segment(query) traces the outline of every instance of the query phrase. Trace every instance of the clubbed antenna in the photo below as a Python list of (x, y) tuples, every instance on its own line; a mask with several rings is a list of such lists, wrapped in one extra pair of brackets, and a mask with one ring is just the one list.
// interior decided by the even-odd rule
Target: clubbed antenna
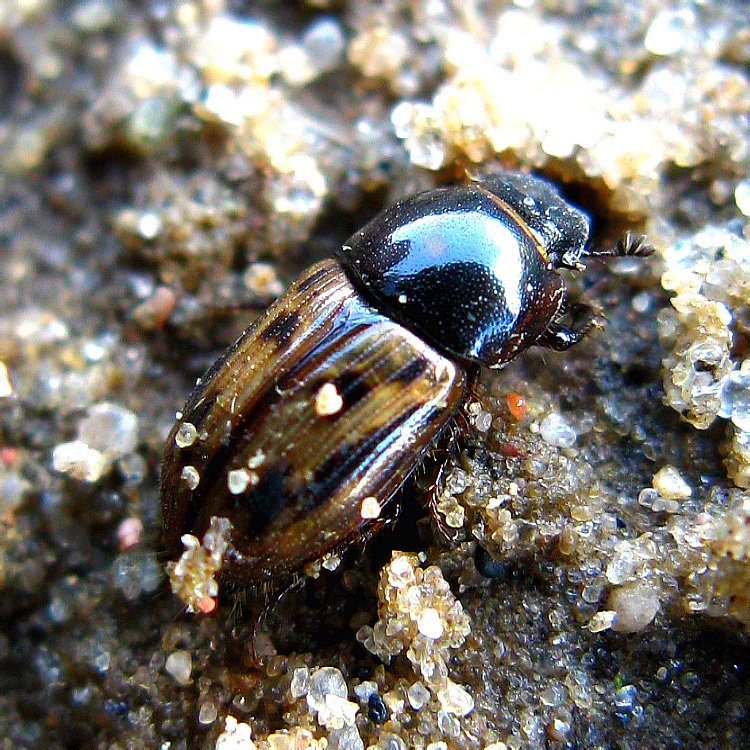
[(626, 230), (614, 245), (604, 248), (592, 248), (587, 254), (592, 257), (645, 257), (654, 253), (654, 247), (649, 244), (645, 235), (636, 235), (630, 230)]
[(649, 244), (645, 235), (636, 235), (630, 230), (626, 230), (614, 245), (603, 247), (586, 246), (583, 250), (577, 248), (565, 254), (560, 262), (562, 266), (579, 271), (583, 269), (582, 259), (589, 258), (618, 257), (645, 257), (654, 253), (654, 247)]

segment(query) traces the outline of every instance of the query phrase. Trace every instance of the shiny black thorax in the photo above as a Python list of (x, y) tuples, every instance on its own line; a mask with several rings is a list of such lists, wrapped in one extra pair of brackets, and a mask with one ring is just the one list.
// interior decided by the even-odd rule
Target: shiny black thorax
[(563, 202), (559, 195), (538, 179), (511, 175), (511, 182), (495, 180), (423, 193), (389, 207), (349, 239), (339, 253), (340, 260), (355, 285), (395, 319), (416, 332), (441, 351), (459, 360), (500, 368), (541, 336), (563, 306), (565, 294), (562, 279), (552, 271), (564, 263), (560, 248), (564, 246), (569, 257), (582, 254), (588, 235), (588, 221), (583, 213)]

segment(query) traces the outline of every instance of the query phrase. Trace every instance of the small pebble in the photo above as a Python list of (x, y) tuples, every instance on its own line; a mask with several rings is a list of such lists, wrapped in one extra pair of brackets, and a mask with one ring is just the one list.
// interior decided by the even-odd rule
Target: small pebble
[(350, 726), (354, 725), (359, 708), (358, 704), (347, 700), (347, 699), (330, 693), (325, 695), (325, 705), (324, 709), (318, 712), (318, 722), (323, 726), (329, 729), (340, 729), (346, 726)]
[(229, 471), (227, 477), (227, 485), (230, 493), (234, 495), (239, 495), (245, 492), (245, 491), (250, 484), (251, 477), (250, 473), (247, 469), (242, 468)]
[(216, 706), (212, 700), (205, 700), (200, 706), (198, 714), (198, 723), (204, 726), (210, 726), (216, 720), (218, 713)]
[(310, 678), (307, 694), (307, 704), (314, 711), (319, 712), (325, 708), (327, 695), (332, 695), (344, 698), (348, 697), (348, 691), (346, 683), (342, 674), (338, 669), (331, 667), (324, 667), (318, 669), (313, 672)]
[(184, 686), (188, 685), (190, 681), (192, 669), (192, 658), (190, 652), (186, 650), (178, 650), (169, 654), (166, 659), (164, 667), (166, 671), (179, 685)]
[(307, 694), (309, 683), (309, 670), (305, 667), (301, 667), (294, 670), (290, 686), (290, 694), (293, 699), (299, 699)]
[(162, 229), (162, 222), (159, 216), (152, 212), (143, 212), (138, 218), (137, 225), (138, 231), (142, 238), (147, 240), (151, 240), (155, 239)]
[(132, 319), (145, 330), (153, 330), (160, 331), (176, 305), (176, 296), (170, 288), (165, 286), (160, 286), (155, 289), (154, 293), (135, 308), (131, 314)]
[(431, 695), (429, 691), (421, 682), (416, 682), (407, 689), (407, 697), (412, 708), (417, 711), (424, 707), (430, 701)]
[(14, 472), (0, 469), (0, 514), (10, 519), (12, 513), (20, 506), (25, 496), (33, 487), (31, 483), (23, 477)]
[(53, 468), (57, 471), (71, 476), (75, 479), (92, 483), (98, 481), (110, 468), (111, 462), (99, 451), (92, 448), (85, 442), (78, 440), (57, 445), (53, 450), (52, 457)]
[(638, 501), (641, 506), (649, 508), (652, 508), (654, 503), (660, 495), (654, 488), (643, 488), (638, 495)]
[(644, 582), (631, 583), (613, 589), (609, 596), (608, 605), (615, 614), (611, 627), (613, 631), (630, 633), (643, 631), (653, 620), (659, 611), (661, 606), (658, 593), (652, 586)]
[(112, 563), (112, 586), (119, 591), (127, 601), (134, 601), (145, 593), (151, 593), (157, 589), (161, 582), (163, 573), (162, 567), (158, 562), (154, 554), (149, 554), (139, 551), (127, 551), (118, 555)]
[(316, 393), (314, 403), (315, 411), (318, 416), (329, 416), (339, 413), (343, 407), (344, 402), (334, 383), (329, 382), (322, 385)]
[(736, 204), (741, 213), (745, 216), (750, 216), (750, 180), (744, 180), (739, 183), (735, 189), (734, 195)]
[(132, 453), (117, 460), (116, 465), (119, 472), (124, 480), (132, 484), (136, 484), (143, 481), (149, 469), (146, 459), (138, 453)]
[(86, 416), (80, 423), (78, 429), (78, 439), (111, 459), (119, 458), (133, 452), (137, 446), (139, 429), (137, 416), (130, 410), (118, 404), (111, 402), (101, 402), (90, 407)]
[(644, 47), (654, 55), (663, 56), (672, 55), (683, 49), (686, 44), (691, 32), (695, 27), (696, 21), (695, 12), (691, 9), (686, 7), (681, 9), (671, 10), (664, 10), (658, 13), (648, 28), (644, 40)]
[(445, 711), (456, 716), (466, 716), (474, 709), (474, 699), (464, 688), (448, 679), (445, 687), (437, 692), (438, 700)]
[(617, 613), (610, 610), (598, 612), (592, 617), (587, 626), (592, 633), (597, 633), (602, 632), (611, 628)]
[(627, 542), (623, 542), (621, 547), (617, 550), (615, 555), (608, 565), (605, 574), (610, 584), (615, 585), (619, 585), (625, 582), (628, 578), (634, 574), (636, 562), (635, 557)]
[(8, 398), (13, 395), (13, 388), (8, 369), (4, 362), (0, 361), (0, 398)]
[(181, 474), (181, 479), (185, 481), (190, 490), (195, 490), (198, 486), (200, 482), (200, 475), (197, 469), (192, 465), (187, 465), (183, 467)]
[(576, 442), (577, 436), (576, 432), (571, 426), (560, 414), (553, 412), (545, 417), (540, 426), (540, 433), (543, 439), (550, 445), (555, 447), (564, 448), (573, 446)]
[(652, 483), (654, 488), (662, 498), (671, 500), (689, 498), (692, 494), (692, 490), (676, 468), (669, 466), (665, 466), (654, 475)]
[(375, 724), (381, 724), (386, 721), (388, 714), (386, 707), (382, 698), (375, 692), (370, 694), (368, 701), (368, 716)]
[(476, 415), (474, 423), (478, 432), (483, 433), (487, 433), (492, 425), (493, 417), (491, 413), (486, 411), (481, 411)]
[(283, 285), (278, 278), (274, 266), (270, 264), (257, 262), (249, 265), (243, 274), (243, 284), (255, 294), (259, 296), (264, 296), (276, 297), (280, 296), (283, 291)]
[(344, 32), (339, 22), (330, 17), (323, 17), (311, 23), (302, 36), (302, 46), (312, 64), (316, 67), (316, 72), (322, 72), (334, 68), (339, 62), (343, 55), (345, 44)]
[(435, 640), (439, 639), (443, 634), (444, 630), (439, 613), (433, 608), (428, 608), (419, 613), (417, 624), (418, 629), (421, 634), (428, 638)]
[(80, 31), (93, 34), (104, 31), (111, 25), (115, 17), (114, 8), (107, 3), (100, 0), (85, 0), (74, 7), (71, 19), (74, 26)]
[(139, 518), (127, 518), (122, 520), (117, 529), (116, 534), (120, 551), (123, 551), (137, 544), (143, 531), (143, 524)]
[(618, 690), (615, 694), (613, 700), (614, 705), (617, 710), (623, 712), (630, 712), (636, 705), (638, 696), (636, 687), (633, 685), (625, 685)]
[(548, 734), (551, 739), (556, 742), (564, 742), (567, 740), (572, 728), (570, 722), (556, 716), (549, 725), (548, 728)]
[(256, 746), (252, 739), (252, 729), (248, 724), (239, 722), (232, 716), (227, 716), (225, 720), (225, 729), (217, 739), (215, 746), (215, 750), (256, 750)]
[(360, 509), (360, 515), (363, 520), (377, 519), (380, 515), (381, 509), (377, 497), (369, 496), (362, 501)]
[(179, 449), (190, 447), (194, 443), (197, 438), (197, 429), (191, 422), (183, 422), (178, 429), (175, 435), (175, 443)]
[(337, 554), (333, 553), (329, 553), (323, 557), (323, 558), (320, 562), (322, 568), (329, 571), (334, 572), (340, 567), (341, 563), (341, 557)]
[(362, 704), (367, 704), (371, 695), (374, 693), (378, 693), (378, 686), (376, 682), (371, 680), (367, 680), (360, 683), (353, 688), (355, 694)]
[(512, 392), (507, 395), (507, 401), (510, 413), (514, 420), (519, 421), (524, 417), (526, 404), (524, 398), (516, 393)]
[(195, 611), (200, 614), (205, 615), (211, 614), (217, 608), (217, 603), (215, 599), (209, 596), (202, 596), (197, 599), (195, 605)]
[(364, 750), (364, 744), (355, 725), (349, 725), (342, 728), (329, 730), (328, 737), (328, 750)]

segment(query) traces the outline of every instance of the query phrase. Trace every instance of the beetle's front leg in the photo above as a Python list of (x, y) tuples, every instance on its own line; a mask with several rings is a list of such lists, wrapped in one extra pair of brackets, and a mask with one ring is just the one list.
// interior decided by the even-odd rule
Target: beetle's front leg
[(538, 345), (557, 351), (564, 351), (582, 340), (596, 323), (597, 319), (597, 310), (588, 303), (581, 301), (570, 302), (566, 300), (555, 317), (537, 341)]

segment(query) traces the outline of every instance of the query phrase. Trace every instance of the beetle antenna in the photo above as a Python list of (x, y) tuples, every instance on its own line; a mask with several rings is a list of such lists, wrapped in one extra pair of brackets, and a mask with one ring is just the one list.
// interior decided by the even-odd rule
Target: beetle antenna
[(651, 255), (655, 249), (652, 245), (648, 243), (646, 236), (641, 234), (637, 235), (630, 230), (626, 230), (620, 237), (615, 244), (610, 246), (590, 249), (586, 254), (591, 257), (645, 257)]
[(560, 261), (561, 266), (577, 271), (583, 270), (585, 264), (581, 263), (581, 258), (631, 257), (645, 257), (651, 255), (655, 249), (647, 240), (646, 236), (633, 234), (631, 230), (626, 230), (614, 244), (605, 246), (580, 248), (564, 253)]

